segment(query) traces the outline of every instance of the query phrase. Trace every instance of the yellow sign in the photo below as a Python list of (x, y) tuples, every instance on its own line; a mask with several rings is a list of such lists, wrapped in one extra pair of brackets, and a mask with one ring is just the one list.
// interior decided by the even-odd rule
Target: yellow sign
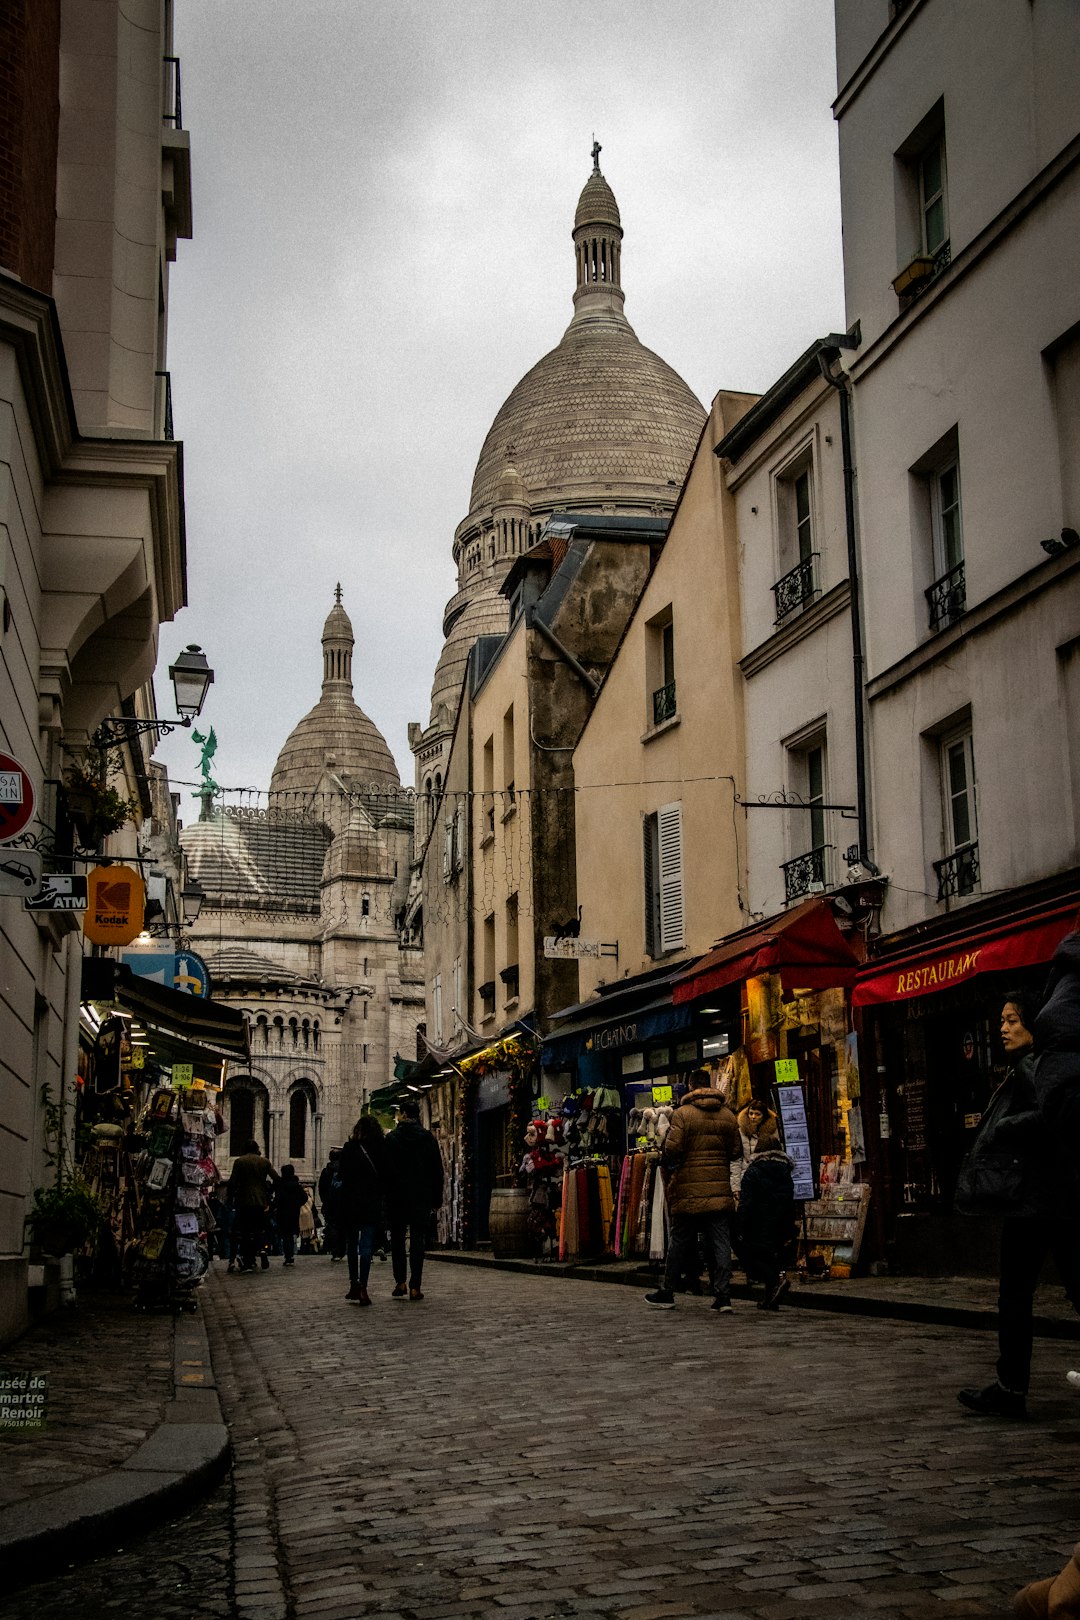
[(778, 1059), (774, 1063), (776, 1083), (781, 1084), (791, 1084), (799, 1082), (799, 1074), (798, 1063), (796, 1059)]
[(139, 873), (126, 865), (111, 865), (94, 868), (87, 876), (88, 900), (83, 919), (83, 933), (93, 943), (105, 945), (121, 945), (131, 943), (143, 928), (145, 888)]
[(671, 1085), (654, 1085), (651, 1092), (653, 1105), (660, 1105), (670, 1103), (672, 1100), (673, 1091)]
[(171, 1070), (172, 1086), (188, 1087), (192, 1085), (194, 1076), (192, 1064), (173, 1064)]

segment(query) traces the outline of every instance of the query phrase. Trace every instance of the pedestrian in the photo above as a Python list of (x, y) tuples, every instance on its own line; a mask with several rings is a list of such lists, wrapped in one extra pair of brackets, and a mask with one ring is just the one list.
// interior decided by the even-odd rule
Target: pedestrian
[[(408, 1098), (399, 1105), (399, 1122), (385, 1139), (385, 1195), (391, 1235), (391, 1246), (394, 1281), (393, 1298), (420, 1301), (424, 1298), (421, 1287), (428, 1226), (432, 1213), (441, 1205), (443, 1192), (443, 1169), (441, 1152), (433, 1134), (421, 1125), (419, 1103), (413, 1098)], [(408, 1273), (406, 1269), (406, 1234), (408, 1241)]]
[(751, 1161), (758, 1139), (766, 1139), (774, 1147), (780, 1145), (777, 1119), (766, 1103), (753, 1097), (739, 1113), (737, 1118), (742, 1146), (742, 1157), (733, 1162), (731, 1169), (732, 1191), (738, 1201), (742, 1177)]
[(1043, 1089), (1054, 1099), (1055, 1114), (1040, 1106), (1036, 1042), (1040, 1033), (1053, 1040), (1057, 1014), (1035, 1016), (1028, 992), (1018, 990), (1007, 993), (1001, 1013), (1001, 1039), (1010, 1068), (988, 1104), (976, 1143), (961, 1169), (956, 1194), (957, 1208), (966, 1213), (1002, 1212), (998, 1310), (998, 1356), (995, 1381), (982, 1388), (964, 1388), (957, 1394), (961, 1404), (976, 1414), (1025, 1419), (1033, 1340), (1033, 1297), (1045, 1256), (1052, 1254), (1071, 1303), (1080, 1312), (1080, 1230), (1071, 1171), (1056, 1134), (1070, 1115), (1067, 1099), (1057, 1097), (1052, 1064)]
[(262, 1251), (265, 1241), (271, 1191), (278, 1183), (279, 1179), (270, 1162), (261, 1152), (256, 1141), (248, 1141), (243, 1153), (234, 1162), (229, 1183), (229, 1196), (235, 1215), (235, 1237), (239, 1258), (238, 1271), (247, 1273), (256, 1269), (256, 1256), (258, 1252), (264, 1271), (270, 1263)]
[(287, 1163), (282, 1166), (280, 1178), (275, 1190), (273, 1202), (273, 1216), (284, 1257), (283, 1266), (293, 1266), (297, 1240), (301, 1229), (301, 1212), (308, 1203), (308, 1191), (297, 1178), (294, 1165)]
[(731, 1186), (731, 1165), (743, 1151), (736, 1119), (718, 1091), (712, 1090), (708, 1070), (696, 1070), (690, 1077), (691, 1087), (674, 1112), (662, 1149), (661, 1164), (671, 1228), (663, 1281), (658, 1289), (645, 1295), (646, 1304), (662, 1308), (674, 1307), (674, 1288), (692, 1260), (700, 1233), (704, 1241), (715, 1310), (730, 1313), (731, 1249), (731, 1224), (735, 1203)]
[(764, 1283), (764, 1295), (758, 1309), (778, 1310), (781, 1300), (790, 1287), (783, 1268), (795, 1231), (795, 1207), (793, 1163), (774, 1136), (761, 1131), (756, 1137), (751, 1163), (743, 1170), (737, 1220), (738, 1249), (749, 1283)]
[(342, 1149), (334, 1146), (330, 1151), (328, 1161), (319, 1177), (318, 1190), (324, 1225), (323, 1248), (330, 1253), (332, 1261), (340, 1261), (345, 1255), (344, 1235), (341, 1230), (336, 1208), (340, 1187), (338, 1176), (338, 1166)]
[(316, 1223), (313, 1201), (310, 1196), (299, 1211), (299, 1253), (304, 1254), (311, 1254), (315, 1252)]
[(361, 1306), (370, 1306), (372, 1302), (368, 1290), (371, 1262), (379, 1230), (385, 1231), (384, 1198), (384, 1134), (377, 1118), (371, 1114), (361, 1116), (341, 1151), (338, 1170), (340, 1183), (339, 1210), (345, 1241), (350, 1283), (346, 1299)]

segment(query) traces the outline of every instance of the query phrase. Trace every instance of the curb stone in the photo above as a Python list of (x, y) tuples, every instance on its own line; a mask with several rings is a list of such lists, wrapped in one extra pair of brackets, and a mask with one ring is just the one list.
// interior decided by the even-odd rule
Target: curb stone
[(173, 1393), (157, 1426), (122, 1464), (87, 1480), (31, 1496), (0, 1510), (0, 1561), (7, 1591), (56, 1573), (61, 1565), (112, 1549), (127, 1537), (194, 1503), (223, 1476), (229, 1465), (229, 1440), (215, 1385), (205, 1327), (198, 1313), (177, 1318), (174, 1323)]

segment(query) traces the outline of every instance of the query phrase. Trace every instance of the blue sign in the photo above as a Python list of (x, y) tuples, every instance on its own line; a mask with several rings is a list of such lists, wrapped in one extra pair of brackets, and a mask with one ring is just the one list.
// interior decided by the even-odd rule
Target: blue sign
[(203, 959), (193, 952), (126, 951), (122, 953), (121, 961), (137, 976), (147, 978), (168, 988), (205, 998), (210, 997), (210, 973)]

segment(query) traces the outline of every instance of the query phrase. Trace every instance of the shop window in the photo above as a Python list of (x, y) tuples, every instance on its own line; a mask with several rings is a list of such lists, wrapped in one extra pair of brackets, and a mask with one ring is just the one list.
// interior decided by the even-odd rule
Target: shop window
[(681, 804), (674, 802), (643, 818), (644, 932), (646, 953), (654, 958), (684, 946), (684, 905)]
[(979, 862), (975, 775), (972, 734), (969, 726), (942, 737), (940, 744), (939, 763), (942, 797), (945, 856), (933, 864), (938, 880), (938, 901), (975, 893), (979, 883)]
[(677, 717), (677, 705), (673, 613), (670, 604), (645, 625), (646, 681), (646, 729), (652, 729)]

